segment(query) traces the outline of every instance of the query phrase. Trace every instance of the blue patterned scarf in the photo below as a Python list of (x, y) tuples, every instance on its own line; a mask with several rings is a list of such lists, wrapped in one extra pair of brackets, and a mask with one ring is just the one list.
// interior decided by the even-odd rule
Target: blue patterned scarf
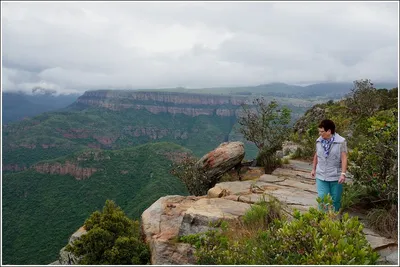
[(335, 138), (334, 135), (329, 139), (327, 141), (326, 139), (322, 139), (321, 143), (324, 149), (325, 158), (326, 157), (328, 157), (330, 148)]

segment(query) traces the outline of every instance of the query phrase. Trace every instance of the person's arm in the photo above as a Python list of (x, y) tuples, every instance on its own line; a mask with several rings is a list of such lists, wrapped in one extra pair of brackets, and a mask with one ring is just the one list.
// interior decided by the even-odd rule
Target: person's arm
[(313, 161), (313, 165), (311, 173), (312, 178), (316, 177), (315, 176), (317, 163), (318, 163), (317, 153), (315, 153), (314, 156)]
[(341, 183), (343, 183), (345, 181), (347, 169), (347, 145), (345, 141), (341, 146), (341, 167), (342, 171), (338, 182)]

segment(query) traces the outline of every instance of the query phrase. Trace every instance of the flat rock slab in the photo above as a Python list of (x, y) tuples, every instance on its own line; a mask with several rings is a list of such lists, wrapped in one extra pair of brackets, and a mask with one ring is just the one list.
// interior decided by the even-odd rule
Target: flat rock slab
[(275, 191), (268, 192), (282, 202), (283, 202), (289, 205), (297, 205), (309, 207), (317, 207), (316, 195), (296, 188), (282, 188), (284, 189), (273, 190)]
[(281, 177), (281, 176), (295, 178), (306, 179), (311, 180), (315, 180), (311, 177), (310, 172), (308, 172), (300, 170), (295, 170), (288, 168), (276, 168), (272, 173), (272, 175), (275, 175)]
[(315, 183), (307, 183), (303, 182), (300, 180), (287, 179), (283, 181), (275, 184), (296, 188), (306, 191), (310, 191), (308, 192), (313, 193), (317, 194), (316, 187)]
[(250, 204), (239, 202), (233, 201), (228, 199), (216, 198), (208, 198), (204, 199), (201, 199), (197, 201), (186, 211), (181, 224), (179, 232), (179, 236), (181, 236), (203, 232), (205, 232), (212, 228), (212, 224), (216, 223), (220, 220), (224, 220), (228, 221), (237, 219), (241, 216), (245, 214), (248, 209), (250, 208)]
[(279, 177), (275, 175), (264, 174), (259, 177), (258, 181), (263, 182), (273, 183), (277, 182), (281, 182), (285, 180), (285, 178)]
[[(250, 189), (253, 183), (254, 184), (256, 183), (253, 181), (235, 181), (233, 182), (225, 182), (219, 183), (215, 185), (214, 190), (218, 190), (220, 191), (224, 190), (226, 191), (228, 195), (243, 194), (245, 194), (250, 193)], [(210, 192), (211, 188), (209, 191)]]
[(289, 160), (289, 166), (296, 170), (300, 170), (305, 172), (309, 172), (310, 173), (312, 169), (312, 163), (303, 161), (295, 160)]
[(383, 249), (390, 246), (397, 246), (397, 241), (395, 240), (386, 238), (381, 236), (370, 229), (368, 228), (364, 228), (363, 232), (365, 233), (367, 239), (371, 245), (371, 247), (375, 250)]

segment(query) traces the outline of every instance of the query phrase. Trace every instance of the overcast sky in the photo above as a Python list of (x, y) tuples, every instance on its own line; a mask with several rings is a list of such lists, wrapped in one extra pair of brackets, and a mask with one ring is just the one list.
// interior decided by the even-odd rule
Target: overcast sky
[(65, 92), (76, 90), (80, 92), (91, 89), (106, 88), (154, 88), (177, 87), (197, 88), (204, 87), (254, 85), (273, 82), (283, 82), (293, 84), (329, 81), (352, 81), (366, 77), (375, 82), (383, 81), (398, 82), (398, 2), (317, 3), (239, 2), (216, 3), (208, 2), (187, 2), (177, 3), (145, 2), (141, 3), (129, 2), (66, 3), (50, 2), (22, 3), (2, 2), (2, 88), (7, 91), (14, 90), (30, 91), (36, 85)]

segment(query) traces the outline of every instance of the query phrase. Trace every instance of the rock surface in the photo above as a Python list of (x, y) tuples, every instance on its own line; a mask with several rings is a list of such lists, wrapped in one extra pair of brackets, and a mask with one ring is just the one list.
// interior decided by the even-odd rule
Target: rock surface
[(243, 159), (245, 155), (244, 144), (241, 142), (225, 142), (220, 145), (214, 150), (210, 152), (205, 155), (196, 163), (196, 167), (200, 170), (204, 171), (207, 177), (212, 177), (216, 179), (240, 163)]
[[(76, 265), (79, 259), (78, 257), (77, 257), (72, 253), (65, 250), (64, 246), (60, 251), (58, 260), (50, 264), (51, 265)], [(87, 233), (84, 227), (80, 227), (76, 232), (72, 234), (69, 240), (68, 244), (70, 244), (71, 245), (74, 241), (78, 239), (83, 235)]]
[[(180, 236), (195, 233), (206, 231), (212, 227), (211, 222), (215, 222), (222, 218), (234, 221), (244, 214), (251, 204), (256, 202), (262, 198), (267, 198), (271, 195), (277, 198), (287, 206), (289, 213), (295, 208), (301, 211), (306, 211), (311, 207), (317, 207), (315, 181), (309, 177), (310, 165), (303, 162), (291, 161), (289, 167), (277, 169), (273, 175), (260, 175), (257, 179), (243, 181), (223, 182), (217, 184), (209, 190), (207, 196), (194, 197), (168, 196), (160, 198), (142, 214), (142, 226), (146, 237), (146, 241), (150, 244), (152, 256), (151, 262), (155, 265), (170, 265), (195, 264), (194, 251), (192, 247), (187, 244), (177, 242)], [(398, 248), (397, 241), (385, 238), (375, 233), (368, 228), (364, 228), (364, 232), (373, 249), (379, 252), (381, 256), (380, 264), (398, 264)]]

